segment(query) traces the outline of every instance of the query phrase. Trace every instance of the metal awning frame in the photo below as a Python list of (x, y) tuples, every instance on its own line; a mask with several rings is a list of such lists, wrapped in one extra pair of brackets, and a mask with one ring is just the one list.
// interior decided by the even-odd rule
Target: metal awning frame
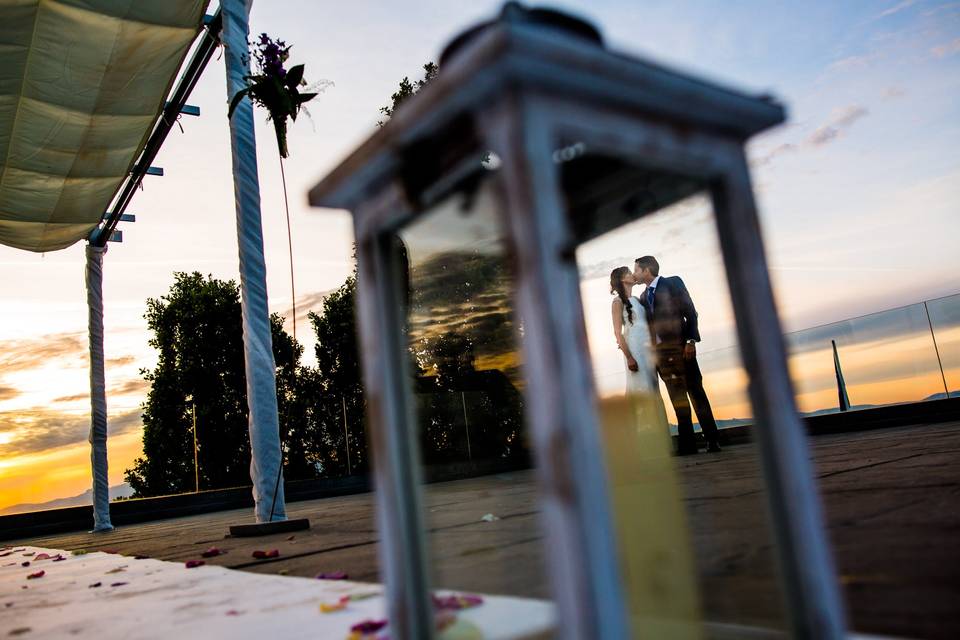
[(220, 43), (220, 35), (222, 28), (221, 8), (218, 8), (214, 14), (205, 17), (203, 31), (198, 38), (194, 52), (187, 66), (182, 73), (170, 97), (166, 102), (155, 123), (151, 134), (133, 166), (131, 172), (118, 190), (118, 195), (114, 198), (112, 209), (104, 215), (103, 224), (92, 231), (88, 239), (92, 246), (103, 247), (108, 242), (135, 194), (169, 134), (206, 67)]

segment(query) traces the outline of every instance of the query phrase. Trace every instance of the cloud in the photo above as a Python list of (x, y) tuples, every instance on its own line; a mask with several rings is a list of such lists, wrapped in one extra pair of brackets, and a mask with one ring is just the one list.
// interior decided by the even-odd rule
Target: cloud
[(858, 55), (848, 56), (837, 60), (829, 64), (827, 68), (828, 71), (839, 71), (843, 72), (861, 69), (868, 67), (878, 56), (876, 53), (867, 55)]
[(107, 359), (105, 363), (107, 367), (118, 367), (127, 365), (136, 362), (136, 358), (133, 356), (127, 355), (129, 356), (122, 356), (115, 358)]
[(918, 2), (918, 0), (902, 0), (901, 2), (885, 10), (878, 15), (877, 19), (891, 16), (909, 8)]
[(768, 164), (775, 158), (783, 154), (796, 152), (798, 148), (796, 144), (790, 143), (782, 143), (771, 150), (753, 162), (754, 166), (763, 166)]
[[(309, 293), (297, 297), (296, 302), (297, 313), (296, 318), (298, 325), (302, 327), (310, 327), (308, 315), (311, 312), (322, 313), (322, 303), (326, 297), (336, 290), (330, 289), (322, 291)], [(287, 307), (279, 312), (281, 316), (285, 319), (285, 330), (292, 326), (292, 321), (293, 311), (292, 307)]]
[(830, 119), (827, 123), (819, 127), (807, 138), (806, 142), (814, 146), (822, 146), (840, 137), (843, 132), (851, 126), (858, 120), (866, 116), (869, 112), (865, 107), (858, 105), (851, 105), (841, 109), (835, 110)]
[[(34, 407), (15, 412), (9, 412), (5, 417), (5, 421), (0, 427), (0, 434), (6, 433), (10, 434), (10, 441), (0, 447), (0, 456), (10, 456), (31, 453), (86, 442), (88, 437), (90, 418), (88, 414), (69, 413), (41, 407)], [(108, 428), (111, 437), (137, 430), (142, 425), (140, 410), (136, 409), (128, 412), (108, 417)]]
[(0, 385), (0, 401), (12, 399), (20, 395), (20, 391), (13, 387), (2, 385)]
[(960, 37), (958, 37), (945, 44), (935, 47), (930, 50), (931, 54), (938, 58), (943, 58), (960, 52)]
[(73, 360), (75, 364), (86, 364), (88, 345), (85, 332), (71, 332), (70, 333), (50, 334), (35, 338), (7, 340), (0, 343), (0, 370), (8, 371), (37, 368), (55, 362), (60, 366), (70, 366), (69, 361)]
[(82, 393), (71, 395), (58, 397), (52, 400), (53, 403), (67, 403), (90, 399), (89, 393)]
[(906, 92), (903, 88), (896, 86), (891, 86), (884, 89), (881, 95), (882, 98), (887, 99), (893, 99), (905, 96)]
[(141, 378), (133, 378), (112, 387), (107, 390), (107, 396), (128, 395), (140, 393), (149, 387), (149, 382)]
[(944, 11), (951, 11), (956, 9), (960, 9), (960, 2), (949, 2), (932, 8), (924, 12), (924, 16), (928, 17)]
[(581, 266), (579, 270), (581, 280), (586, 280), (609, 276), (613, 269), (622, 266), (627, 266), (633, 268), (634, 261), (639, 255), (624, 256), (616, 257), (598, 262)]

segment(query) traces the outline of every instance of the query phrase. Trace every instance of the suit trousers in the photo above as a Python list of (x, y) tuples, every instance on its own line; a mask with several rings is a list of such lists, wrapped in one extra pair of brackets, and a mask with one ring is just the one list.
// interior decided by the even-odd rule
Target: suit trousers
[(709, 443), (715, 443), (717, 439), (717, 427), (709, 400), (704, 389), (702, 375), (696, 358), (686, 359), (683, 352), (683, 345), (667, 345), (657, 345), (657, 370), (666, 387), (678, 420), (678, 453), (696, 452), (697, 448), (692, 422), (691, 404), (698, 418), (705, 440)]

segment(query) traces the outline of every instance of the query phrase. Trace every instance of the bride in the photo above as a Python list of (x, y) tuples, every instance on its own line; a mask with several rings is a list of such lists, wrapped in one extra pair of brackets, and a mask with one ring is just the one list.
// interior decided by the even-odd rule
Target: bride
[(650, 333), (648, 329), (645, 312), (638, 298), (632, 295), (632, 289), (637, 283), (631, 270), (625, 265), (612, 270), (610, 278), (611, 293), (616, 296), (612, 303), (612, 314), (614, 334), (618, 345), (623, 354), (627, 368), (626, 377), (627, 393), (650, 392), (658, 388), (650, 345)]

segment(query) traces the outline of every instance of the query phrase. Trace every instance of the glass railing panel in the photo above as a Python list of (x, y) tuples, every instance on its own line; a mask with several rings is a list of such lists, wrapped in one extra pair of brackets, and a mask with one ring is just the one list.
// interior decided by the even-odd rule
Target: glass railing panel
[(931, 300), (925, 303), (929, 316), (943, 375), (944, 395), (948, 392), (950, 397), (960, 397), (960, 294)]
[(787, 335), (791, 370), (795, 384), (800, 411), (807, 415), (840, 411), (842, 389), (846, 391), (850, 409), (861, 409), (892, 404), (923, 401), (944, 392), (939, 364), (924, 306), (917, 304), (813, 328)]

